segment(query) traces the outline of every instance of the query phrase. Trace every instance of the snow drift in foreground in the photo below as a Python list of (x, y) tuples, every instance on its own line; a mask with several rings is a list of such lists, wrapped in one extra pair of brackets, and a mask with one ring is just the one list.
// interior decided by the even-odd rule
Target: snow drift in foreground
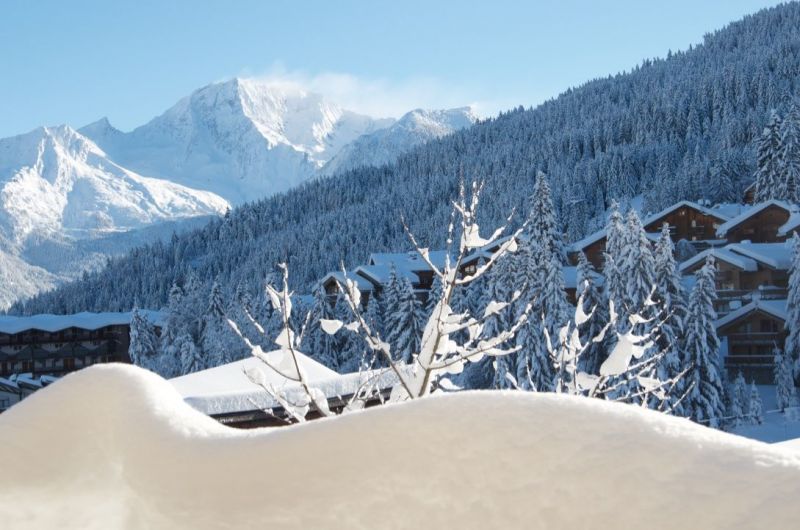
[(295, 427), (240, 432), (223, 426), (185, 405), (169, 383), (141, 369), (118, 364), (87, 368), (50, 386), (0, 416), (0, 518), (8, 528), (440, 528), (602, 528), (623, 523), (628, 528), (792, 528), (800, 514), (800, 453), (744, 439), (629, 406), (549, 394), (511, 393), (466, 393), (389, 406)]

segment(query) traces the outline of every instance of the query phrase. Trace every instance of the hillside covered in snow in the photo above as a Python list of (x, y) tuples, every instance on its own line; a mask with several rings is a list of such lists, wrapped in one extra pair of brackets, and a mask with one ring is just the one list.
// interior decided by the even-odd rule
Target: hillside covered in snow
[(477, 392), (434, 397), (397, 405), (388, 405), (299, 426), (245, 431), (231, 429), (188, 407), (169, 383), (142, 369), (118, 365), (94, 366), (63, 378), (0, 415), (0, 521), (14, 529), (173, 528), (387, 528), (430, 527), (453, 528), (599, 528), (620, 525), (635, 528), (792, 528), (800, 514), (795, 500), (800, 493), (800, 453), (737, 437), (633, 406), (552, 394)]

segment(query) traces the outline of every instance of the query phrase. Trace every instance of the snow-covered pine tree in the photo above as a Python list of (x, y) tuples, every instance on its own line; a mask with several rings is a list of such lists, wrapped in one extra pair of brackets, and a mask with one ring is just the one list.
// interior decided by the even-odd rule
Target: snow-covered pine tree
[(207, 368), (206, 358), (195, 344), (193, 338), (187, 333), (181, 333), (172, 344), (179, 357), (180, 365), (180, 371), (181, 375), (195, 372)]
[[(341, 373), (355, 372), (364, 367), (362, 364), (364, 355), (364, 349), (365, 345), (362, 339), (356, 334), (348, 330), (344, 329), (331, 338), (336, 338), (335, 365), (331, 368)], [(337, 297), (334, 307), (334, 319), (346, 323), (350, 321), (352, 316), (347, 302), (345, 296), (340, 292)]]
[(627, 214), (625, 234), (625, 240), (620, 267), (622, 275), (626, 280), (625, 299), (625, 311), (621, 305), (617, 310), (629, 314), (636, 313), (646, 318), (650, 318), (652, 312), (651, 308), (644, 305), (655, 285), (655, 265), (651, 245), (636, 210), (630, 209)]
[(431, 315), (439, 300), (441, 296), (442, 288), (442, 283), (440, 278), (436, 276), (433, 282), (425, 303), (425, 318), (428, 319)]
[(605, 278), (605, 291), (606, 299), (613, 301), (618, 312), (623, 307), (627, 294), (627, 280), (624, 276), (622, 269), (624, 254), (626, 234), (626, 228), (617, 201), (612, 201), (610, 208), (610, 213), (606, 227), (606, 245), (604, 255), (604, 264), (603, 271)]
[(743, 375), (740, 371), (735, 380), (729, 387), (729, 399), (727, 415), (727, 425), (732, 428), (736, 428), (747, 421), (746, 417), (750, 408), (749, 402), (750, 398), (749, 390), (744, 379)]
[[(681, 362), (680, 341), (684, 331), (683, 326), (686, 313), (686, 296), (674, 256), (674, 246), (672, 241), (668, 224), (664, 223), (658, 240), (655, 247), (654, 263), (655, 285), (654, 300), (657, 304), (658, 313), (655, 318), (661, 323), (657, 340), (658, 349), (665, 353), (657, 366), (656, 376), (661, 380), (668, 380), (678, 375), (683, 369)], [(680, 415), (680, 405), (673, 410), (676, 415)]]
[(759, 425), (763, 423), (763, 403), (754, 381), (751, 381), (748, 415), (749, 423)]
[(149, 321), (146, 315), (141, 312), (138, 307), (134, 307), (131, 317), (130, 330), (129, 356), (132, 363), (143, 368), (153, 371), (157, 370), (156, 362), (157, 358), (158, 348), (157, 338), (154, 327)]
[(413, 360), (413, 356), (419, 352), (420, 342), (425, 321), (423, 306), (417, 297), (409, 280), (404, 278), (398, 281), (397, 296), (397, 302), (393, 312), (385, 314), (385, 324), (388, 330), (387, 339), (392, 346), (392, 351), (398, 355), (397, 360), (408, 364)]
[(338, 357), (337, 353), (338, 339), (325, 332), (320, 324), (320, 320), (331, 320), (335, 318), (334, 309), (328, 300), (328, 296), (322, 286), (318, 286), (314, 291), (309, 326), (303, 339), (303, 347), (315, 359), (324, 365), (334, 370), (338, 369)]
[(757, 168), (755, 178), (755, 201), (761, 202), (780, 197), (786, 194), (785, 181), (782, 177), (783, 170), (782, 165), (782, 155), (783, 147), (781, 138), (782, 120), (777, 112), (773, 110), (768, 123), (764, 129), (757, 145)]
[(684, 414), (697, 422), (706, 424), (717, 428), (725, 410), (723, 399), (724, 395), (724, 387), (719, 360), (719, 341), (714, 324), (716, 316), (713, 305), (716, 296), (715, 285), (715, 265), (713, 257), (709, 255), (705, 264), (696, 274), (696, 282), (690, 296), (684, 328), (683, 350), (684, 356), (683, 364), (687, 371), (681, 381), (681, 390), (690, 389), (683, 403)]
[[(583, 294), (584, 310), (587, 314), (592, 311), (592, 316), (581, 328), (581, 339), (586, 344), (599, 335), (608, 321), (608, 304), (597, 284), (598, 274), (583, 252), (579, 253), (576, 278), (577, 282), (577, 292)], [(587, 373), (594, 374), (598, 373), (600, 365), (604, 362), (607, 354), (606, 341), (591, 342), (586, 351), (579, 360), (579, 369)]]
[(788, 111), (782, 125), (781, 136), (781, 173), (783, 184), (779, 186), (780, 194), (777, 198), (800, 205), (800, 108), (795, 100), (790, 103)]
[(794, 374), (797, 375), (800, 367), (800, 236), (795, 232), (792, 238), (792, 249), (793, 249), (788, 291), (786, 328), (788, 328), (788, 335), (785, 342), (784, 349), (787, 356), (794, 362)]
[(529, 303), (533, 303), (532, 318), (517, 336), (517, 344), (520, 348), (516, 356), (516, 374), (517, 382), (521, 388), (548, 391), (553, 388), (554, 375), (545, 337), (545, 328), (552, 336), (567, 320), (569, 315), (564, 287), (563, 273), (564, 251), (561, 235), (558, 229), (549, 185), (543, 172), (538, 172), (533, 193), (529, 201), (530, 206), (527, 225), (522, 237), (517, 257), (514, 284), (527, 291), (517, 304), (517, 316)]
[[(366, 322), (374, 332), (377, 337), (385, 337), (384, 324), (384, 319), (382, 305), (377, 294), (373, 292), (369, 299), (364, 317)], [(387, 366), (387, 362), (373, 351), (369, 351), (365, 360), (365, 365), (375, 368)], [(363, 340), (359, 337), (359, 344), (363, 344)]]
[(215, 281), (210, 291), (206, 310), (202, 317), (200, 347), (207, 364), (207, 368), (218, 366), (239, 358), (236, 352), (230, 350), (236, 345), (232, 339), (233, 333), (228, 324), (224, 309), (224, 301), (219, 283)]
[[(484, 307), (493, 300), (510, 300), (513, 294), (512, 281), (512, 266), (516, 261), (512, 255), (506, 255), (498, 261), (486, 275), (488, 287), (485, 299)], [(501, 389), (514, 388), (516, 379), (515, 356), (514, 353), (491, 359), (493, 368), (492, 388)], [(506, 307), (489, 317), (484, 324), (484, 333), (490, 336), (494, 336), (511, 326), (514, 320), (514, 316), (512, 307)], [(482, 314), (482, 310), (478, 315)]]
[(792, 360), (776, 345), (773, 351), (774, 359), (774, 366), (773, 370), (776, 395), (776, 403), (778, 408), (783, 411), (787, 408), (797, 406), (797, 396), (793, 374)]
[(174, 377), (181, 374), (180, 346), (190, 331), (185, 312), (183, 289), (178, 285), (173, 283), (169, 295), (166, 316), (161, 329), (158, 368), (158, 373), (166, 378)]

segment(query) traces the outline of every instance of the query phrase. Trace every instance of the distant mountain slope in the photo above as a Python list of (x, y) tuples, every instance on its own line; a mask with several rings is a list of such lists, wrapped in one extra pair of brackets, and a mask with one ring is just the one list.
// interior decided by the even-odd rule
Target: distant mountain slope
[(568, 239), (575, 240), (593, 229), (612, 199), (644, 195), (644, 211), (653, 211), (680, 199), (734, 200), (718, 182), (724, 174), (739, 192), (751, 180), (754, 163), (753, 140), (761, 131), (772, 108), (783, 108), (788, 98), (800, 95), (800, 5), (792, 3), (766, 9), (705, 37), (703, 44), (660, 60), (648, 60), (630, 72), (591, 81), (533, 109), (513, 111), (413, 149), (388, 166), (355, 169), (331, 179), (323, 179), (233, 211), (228, 219), (176, 239), (168, 245), (143, 247), (88, 278), (16, 307), (15, 311), (42, 311), (109, 310), (130, 307), (134, 299), (153, 307), (161, 305), (172, 281), (182, 281), (190, 269), (207, 285), (217, 278), (230, 293), (239, 285), (256, 292), (275, 263), (289, 259), (294, 287), (306, 290), (328, 271), (362, 262), (372, 252), (409, 248), (398, 217), (402, 213), (421, 239), (432, 248), (443, 248), (451, 197), (456, 193), (459, 176), (487, 179), (481, 219), (484, 226), (499, 225), (512, 207), (523, 208), (537, 169), (549, 174), (556, 207)]
[[(211, 193), (192, 189), (167, 181), (145, 177), (123, 168), (108, 158), (104, 152), (88, 139), (67, 126), (39, 128), (27, 134), (0, 140), (0, 253), (2, 257), (2, 274), (8, 279), (0, 296), (0, 309), (21, 296), (29, 296), (52, 286), (65, 276), (47, 267), (40, 261), (26, 256), (27, 251), (51, 242), (65, 242), (104, 237), (108, 234), (136, 230), (159, 223), (198, 216), (218, 215), (228, 209), (228, 202)], [(70, 262), (62, 251), (49, 258), (59, 268)]]
[(409, 112), (392, 125), (361, 137), (347, 145), (320, 170), (323, 175), (330, 175), (364, 166), (377, 166), (393, 162), (402, 154), (414, 147), (471, 126), (477, 122), (477, 117), (469, 106), (455, 109), (428, 111), (419, 109)]

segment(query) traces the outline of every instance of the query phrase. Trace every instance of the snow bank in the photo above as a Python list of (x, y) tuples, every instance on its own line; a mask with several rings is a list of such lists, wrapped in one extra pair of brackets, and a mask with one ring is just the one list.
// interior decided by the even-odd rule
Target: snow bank
[(582, 398), (516, 393), (466, 393), (371, 409), (364, 412), (290, 428), (244, 431), (228, 429), (188, 407), (169, 383), (139, 368), (106, 364), (82, 370), (42, 390), (0, 416), (0, 519), (7, 528), (500, 528), (600, 528), (620, 525), (632, 528), (790, 528), (800, 515), (800, 453), (776, 448), (635, 408)]

